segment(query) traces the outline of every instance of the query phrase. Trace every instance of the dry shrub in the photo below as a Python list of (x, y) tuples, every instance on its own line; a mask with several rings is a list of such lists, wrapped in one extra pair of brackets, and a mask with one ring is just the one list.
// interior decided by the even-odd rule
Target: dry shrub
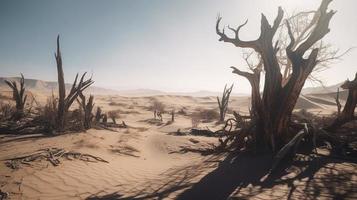
[(150, 109), (151, 111), (155, 111), (155, 110), (160, 112), (163, 113), (164, 113), (166, 105), (161, 102), (157, 100), (153, 100), (152, 103), (151, 107), (150, 105)]
[(113, 123), (116, 124), (116, 118), (119, 118), (120, 116), (119, 112), (121, 111), (119, 110), (112, 110), (114, 111), (110, 111), (108, 112), (108, 116), (111, 120), (112, 118)]
[(189, 115), (188, 114), (186, 110), (186, 108), (181, 108), (177, 113), (177, 114), (185, 116)]
[(115, 109), (117, 110), (113, 110), (112, 112), (116, 112), (120, 115), (135, 114), (140, 114), (140, 112), (133, 110), (129, 110)]
[(46, 103), (45, 106), (39, 109), (40, 113), (39, 112), (39, 117), (43, 123), (45, 127), (46, 130), (51, 132), (54, 130), (55, 130), (57, 122), (58, 103), (58, 99), (53, 95), (52, 96), (48, 98)]
[(201, 122), (211, 122), (218, 119), (219, 117), (219, 112), (215, 109), (200, 109), (193, 113), (192, 116), (193, 118), (197, 118), (200, 119)]
[(110, 101), (108, 105), (113, 106), (119, 106), (123, 107), (127, 105), (123, 103), (119, 103), (117, 102), (111, 101), (111, 103)]
[[(54, 131), (59, 127), (57, 127), (58, 105), (58, 98), (56, 98), (53, 94), (52, 96), (48, 98), (46, 104), (42, 107), (39, 110), (39, 114), (38, 118), (41, 123), (44, 127), (46, 132), (53, 135)], [(64, 132), (65, 131), (73, 131), (77, 132), (82, 131), (84, 130), (83, 121), (84, 114), (81, 108), (79, 109), (75, 109), (71, 111), (69, 111), (66, 115), (66, 124)]]

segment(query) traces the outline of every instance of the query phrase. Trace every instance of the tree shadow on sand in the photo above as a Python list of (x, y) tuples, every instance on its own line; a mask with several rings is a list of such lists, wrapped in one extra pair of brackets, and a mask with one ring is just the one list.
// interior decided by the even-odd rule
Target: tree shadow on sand
[[(157, 188), (159, 180), (157, 180), (156, 185), (149, 182), (152, 192), (147, 193), (146, 189), (134, 191), (136, 195), (128, 196), (110, 196), (110, 199), (166, 199), (170, 198), (182, 200), (193, 199), (249, 199), (253, 198), (262, 199), (314, 199), (321, 197), (332, 199), (357, 198), (357, 182), (355, 169), (357, 165), (326, 157), (311, 157), (307, 160), (306, 157), (292, 161), (286, 161), (284, 165), (277, 169), (274, 173), (270, 173), (272, 159), (270, 155), (263, 155), (257, 156), (246, 153), (235, 154), (231, 152), (226, 158), (217, 165), (215, 169), (207, 173), (207, 166), (213, 167), (212, 163), (208, 162), (201, 163), (201, 166), (191, 166), (176, 172), (170, 176), (162, 176), (161, 179), (166, 181)], [(93, 196), (87, 199), (108, 199), (107, 196)], [(206, 173), (198, 182), (192, 178), (199, 177), (198, 173)], [(118, 193), (114, 193), (110, 195), (118, 195)]]

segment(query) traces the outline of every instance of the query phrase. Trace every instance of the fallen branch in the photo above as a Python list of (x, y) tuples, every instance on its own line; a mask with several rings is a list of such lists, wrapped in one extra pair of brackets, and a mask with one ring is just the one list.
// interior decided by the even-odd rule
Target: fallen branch
[(5, 163), (6, 166), (13, 169), (19, 169), (23, 164), (30, 165), (31, 165), (31, 162), (45, 160), (49, 162), (54, 166), (58, 166), (61, 163), (60, 158), (65, 158), (68, 160), (75, 160), (73, 159), (81, 160), (87, 162), (102, 162), (109, 163), (109, 162), (99, 157), (88, 154), (72, 151), (67, 151), (63, 149), (59, 148), (49, 148), (47, 149), (42, 149), (35, 152), (29, 155), (22, 156), (8, 159)]
[[(295, 155), (297, 148), (303, 137), (308, 133), (308, 128), (306, 123), (304, 129), (297, 133), (290, 141), (290, 142), (285, 145), (277, 154), (274, 158), (273, 164), (271, 170), (271, 171), (275, 170), (275, 169), (280, 163), (288, 154), (292, 152), (293, 154), (294, 155)], [(292, 151), (293, 149), (293, 153)]]

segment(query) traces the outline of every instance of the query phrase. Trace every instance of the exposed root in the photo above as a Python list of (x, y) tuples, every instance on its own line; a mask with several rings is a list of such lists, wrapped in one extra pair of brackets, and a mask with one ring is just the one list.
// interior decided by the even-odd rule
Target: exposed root
[(307, 125), (308, 124), (305, 124), (305, 128), (296, 134), (295, 137), (292, 138), (289, 143), (288, 143), (282, 148), (281, 149), (274, 158), (274, 161), (272, 167), (272, 171), (278, 166), (283, 159), (288, 156), (291, 152), (293, 157), (294, 156), (299, 145), (304, 136), (309, 132)]
[(29, 155), (22, 156), (8, 159), (5, 163), (6, 166), (12, 169), (18, 169), (23, 165), (31, 165), (31, 162), (40, 161), (45, 160), (49, 162), (54, 166), (58, 166), (61, 162), (60, 160), (61, 158), (65, 158), (68, 160), (75, 160), (73, 159), (81, 160), (87, 162), (102, 162), (109, 163), (109, 162), (99, 157), (88, 154), (76, 152), (74, 151), (67, 151), (61, 148), (50, 148), (46, 149), (42, 149), (36, 152)]

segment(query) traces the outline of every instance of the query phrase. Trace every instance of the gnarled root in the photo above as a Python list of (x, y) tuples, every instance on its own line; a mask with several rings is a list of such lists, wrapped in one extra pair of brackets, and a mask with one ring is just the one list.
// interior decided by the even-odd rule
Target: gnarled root
[(58, 166), (61, 162), (60, 163), (60, 158), (65, 158), (68, 160), (78, 159), (87, 162), (103, 162), (107, 163), (109, 162), (99, 157), (88, 154), (81, 153), (73, 151), (67, 151), (63, 149), (59, 148), (49, 148), (47, 149), (42, 149), (36, 152), (29, 155), (22, 156), (8, 159), (5, 163), (6, 166), (13, 169), (19, 169), (23, 164), (30, 165), (31, 165), (31, 162), (45, 160), (49, 162), (54, 166)]

